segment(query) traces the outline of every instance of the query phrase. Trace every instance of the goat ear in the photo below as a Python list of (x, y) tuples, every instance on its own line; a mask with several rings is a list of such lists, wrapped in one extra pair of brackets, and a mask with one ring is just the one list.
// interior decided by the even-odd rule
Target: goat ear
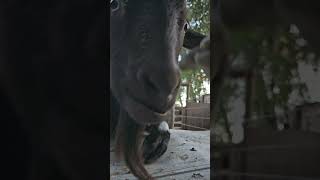
[(185, 56), (183, 57), (179, 63), (179, 66), (181, 70), (185, 70), (194, 69), (197, 67), (196, 63), (194, 59), (195, 54), (197, 49), (200, 49), (198, 48), (195, 49)]
[(210, 77), (210, 36), (203, 38), (199, 46), (195, 48), (188, 54), (184, 57), (182, 59), (179, 63), (179, 66), (181, 70), (193, 70), (199, 67), (203, 69), (207, 76)]

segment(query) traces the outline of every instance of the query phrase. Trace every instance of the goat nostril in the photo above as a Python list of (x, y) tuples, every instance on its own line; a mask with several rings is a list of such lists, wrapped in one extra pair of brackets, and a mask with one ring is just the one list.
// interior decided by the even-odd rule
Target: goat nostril
[(174, 89), (173, 88), (172, 93), (174, 93), (179, 90), (181, 84), (181, 80), (179, 80), (176, 85)]
[(158, 89), (156, 85), (148, 75), (149, 74), (147, 74), (143, 71), (139, 71), (137, 75), (137, 79), (148, 89), (152, 91), (158, 91)]
[(148, 69), (141, 69), (137, 72), (136, 76), (139, 83), (144, 92), (164, 98), (161, 100), (164, 101), (172, 101), (173, 97), (179, 88), (181, 83), (181, 81), (179, 75), (173, 74), (170, 72), (167, 74), (163, 73), (162, 75), (159, 71), (153, 69), (152, 71)]
[(148, 87), (152, 89), (150, 90), (157, 92), (158, 90), (157, 86), (155, 84), (150, 78), (146, 76), (145, 78), (145, 82)]

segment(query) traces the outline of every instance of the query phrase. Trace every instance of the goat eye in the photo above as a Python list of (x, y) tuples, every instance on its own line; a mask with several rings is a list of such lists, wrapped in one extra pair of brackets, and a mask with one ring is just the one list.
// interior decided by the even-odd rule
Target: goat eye
[(120, 5), (119, 0), (110, 0), (110, 7), (112, 11), (115, 11), (119, 9)]

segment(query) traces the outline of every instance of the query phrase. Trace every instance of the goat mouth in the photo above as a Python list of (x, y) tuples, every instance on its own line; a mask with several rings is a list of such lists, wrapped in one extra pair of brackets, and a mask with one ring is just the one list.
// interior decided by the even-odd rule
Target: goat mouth
[(169, 109), (164, 111), (158, 110), (153, 107), (148, 105), (134, 96), (130, 96), (133, 100), (149, 109), (154, 112), (154, 114), (161, 116), (166, 116), (168, 113)]
[[(151, 107), (137, 98), (128, 94), (128, 96), (126, 96), (125, 107), (125, 108), (130, 116), (139, 124), (144, 124), (142, 125), (151, 124), (156, 124), (161, 122), (164, 121), (170, 109), (169, 107), (167, 110), (163, 111), (156, 110), (155, 108)], [(171, 107), (173, 106), (168, 106)]]

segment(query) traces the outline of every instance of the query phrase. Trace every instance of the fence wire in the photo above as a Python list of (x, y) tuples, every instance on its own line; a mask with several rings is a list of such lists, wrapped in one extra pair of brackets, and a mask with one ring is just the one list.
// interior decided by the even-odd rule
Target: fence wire
[[(210, 120), (210, 117), (206, 116), (196, 116), (180, 115), (178, 114), (174, 116), (174, 123), (173, 127), (176, 128), (178, 127), (175, 125), (180, 125), (180, 126), (192, 128), (200, 130), (208, 130), (211, 128), (206, 128), (198, 126), (193, 124), (194, 125), (188, 124), (183, 122), (182, 118), (188, 119), (196, 119), (202, 121), (202, 122), (206, 120)], [(208, 110), (208, 108), (206, 107), (189, 107), (191, 108), (186, 107), (185, 108), (177, 109), (176, 108), (175, 112), (181, 112), (183, 111), (188, 112), (188, 110), (196, 110), (203, 109)], [(181, 118), (178, 122), (177, 120), (178, 118)]]
[(174, 124), (179, 124), (185, 126), (198, 129), (203, 130), (208, 130), (210, 129), (200, 127), (187, 124), (179, 122), (178, 122)]
[(177, 115), (175, 115), (176, 118), (180, 118), (183, 117), (188, 118), (199, 119), (206, 120), (210, 120), (210, 117), (205, 117), (191, 116)]

